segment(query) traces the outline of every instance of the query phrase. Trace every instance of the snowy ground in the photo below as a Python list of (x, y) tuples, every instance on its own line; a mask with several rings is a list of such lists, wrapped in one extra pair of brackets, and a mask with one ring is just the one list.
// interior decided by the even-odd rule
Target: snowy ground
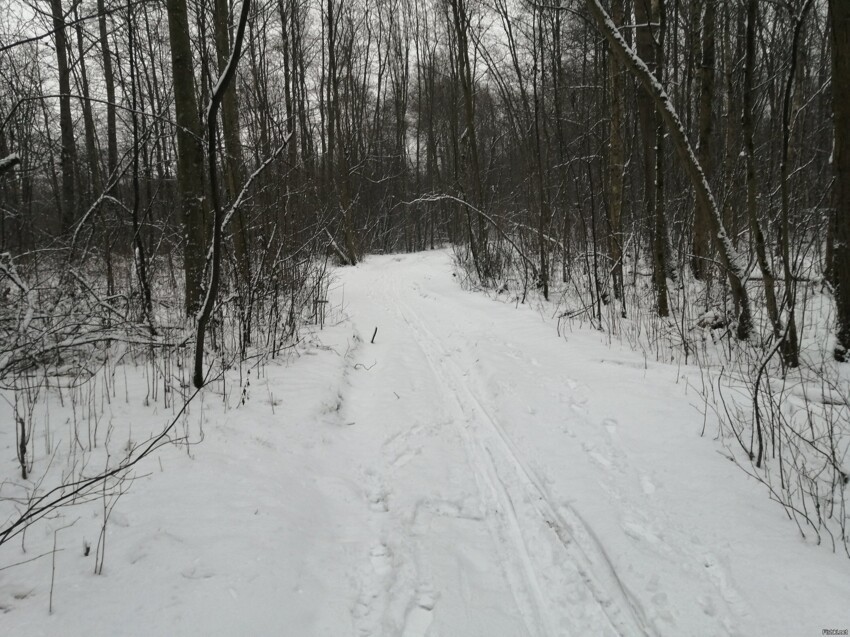
[[(688, 370), (650, 363), (630, 351), (608, 348), (599, 332), (575, 332), (559, 340), (552, 322), (527, 307), (517, 308), (459, 288), (446, 251), (403, 256), (372, 257), (358, 267), (340, 270), (328, 316), (341, 322), (326, 328), (286, 366), (270, 365), (249, 386), (245, 404), (208, 392), (192, 414), (197, 429), (203, 421), (204, 442), (189, 449), (169, 446), (147, 465), (109, 518), (104, 575), (92, 575), (94, 557), (82, 555), (83, 540), (97, 540), (97, 509), (42, 523), (29, 534), (27, 555), (17, 545), (0, 547), (0, 568), (51, 549), (54, 530), (82, 514), (82, 519), (58, 535), (53, 614), (48, 614), (51, 557), (0, 572), (0, 635), (219, 635), (512, 637), (526, 635), (820, 635), (823, 629), (850, 629), (850, 560), (804, 541), (780, 509), (726, 457), (711, 436), (702, 437), (697, 395), (687, 384)], [(4, 476), (14, 472), (14, 441), (0, 437)]]

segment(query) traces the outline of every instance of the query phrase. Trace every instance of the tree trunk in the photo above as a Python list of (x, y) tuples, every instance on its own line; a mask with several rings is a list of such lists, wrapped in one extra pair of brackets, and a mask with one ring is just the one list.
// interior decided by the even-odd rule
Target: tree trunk
[[(469, 57), (468, 28), (469, 24), (467, 12), (466, 0), (449, 0), (452, 12), (453, 27), (455, 32), (457, 69), (463, 96), (463, 106), (464, 122), (466, 127), (464, 139), (468, 154), (466, 161), (467, 182), (473, 205), (479, 212), (485, 209), (480, 169), (475, 119), (474, 93), (472, 69)], [(489, 266), (486, 223), (484, 217), (478, 214), (478, 237), (473, 236), (470, 225), (470, 239), (473, 256), (481, 278), (485, 280), (492, 274)]]
[(80, 91), (83, 98), (81, 104), (83, 111), (84, 130), (86, 154), (86, 159), (89, 170), (88, 192), (83, 204), (88, 205), (102, 187), (99, 161), (95, 138), (95, 129), (90, 96), (88, 74), (85, 61), (85, 46), (81, 24), (78, 20), (79, 18), (76, 6), (73, 13), (77, 23), (75, 27), (79, 62)]
[(132, 202), (131, 215), (133, 235), (134, 263), (141, 293), (144, 313), (153, 333), (151, 291), (148, 280), (146, 251), (142, 239), (139, 212), (140, 205), (139, 188), (139, 120), (137, 92), (138, 81), (136, 63), (135, 22), (131, 0), (127, 0), (128, 27), (127, 32), (127, 55), (129, 62), (130, 102), (132, 126)]
[(60, 218), (63, 231), (69, 231), (76, 218), (76, 210), (74, 169), (76, 164), (76, 154), (73, 125), (70, 102), (70, 72), (67, 55), (67, 43), (62, 5), (60, 0), (51, 0), (51, 9), (54, 32), (59, 87), (60, 125), (60, 133), (61, 147), (60, 156), (61, 178), (61, 194), (60, 198), (61, 206)]
[[(655, 290), (658, 315), (669, 316), (667, 280), (668, 270), (668, 246), (666, 216), (664, 201), (664, 174), (663, 157), (664, 124), (660, 116), (653, 107), (653, 97), (645, 90), (638, 93), (638, 105), (644, 149), (644, 186), (648, 218), (652, 220), (653, 283)], [(663, 0), (635, 0), (635, 14), (637, 25), (637, 52), (659, 84), (662, 84), (663, 68), (663, 37), (664, 33), (663, 16)]]
[(250, 0), (243, 0), (232, 51), (212, 91), (207, 111), (207, 131), (208, 151), (207, 156), (210, 184), (210, 194), (213, 217), (210, 276), (203, 303), (197, 313), (197, 318), (193, 380), (194, 386), (199, 389), (204, 385), (205, 379), (203, 366), (204, 344), (206, 328), (216, 303), (219, 288), (222, 252), (223, 211), (219, 203), (217, 181), (217, 114), (229, 86), (234, 78), (244, 39), (244, 33), (250, 10)]
[(785, 283), (785, 305), (787, 316), (787, 325), (782, 350), (784, 362), (789, 367), (797, 367), (799, 363), (799, 345), (795, 315), (796, 297), (796, 283), (791, 260), (790, 213), (790, 153), (792, 109), (792, 94), (795, 82), (801, 33), (807, 12), (813, 0), (806, 0), (799, 15), (793, 15), (794, 23), (794, 33), (792, 43), (790, 68), (783, 98), (782, 131), (782, 148), (780, 168), (781, 210), (780, 245)]
[[(625, 152), (624, 147), (624, 125), (625, 119), (624, 106), (625, 94), (623, 65), (618, 56), (612, 52), (608, 57), (610, 133), (608, 164), (609, 174), (609, 251), (613, 266), (613, 291), (616, 299), (623, 301), (623, 222), (622, 217)], [(625, 13), (623, 0), (612, 0), (611, 9), (613, 22), (619, 29), (624, 25)]]
[(112, 55), (108, 39), (108, 32), (106, 18), (105, 0), (97, 0), (97, 4), (99, 27), (100, 44), (102, 52), (105, 88), (106, 88), (107, 110), (107, 167), (110, 178), (116, 169), (118, 162), (117, 135), (115, 97), (115, 85), (112, 62)]
[[(100, 45), (102, 53), (103, 65), (103, 74), (106, 91), (107, 129), (107, 176), (105, 182), (115, 178), (118, 164), (116, 107), (115, 100), (115, 79), (113, 74), (112, 57), (108, 37), (105, 2), (104, 0), (97, 0)], [(111, 230), (107, 221), (104, 225), (103, 234), (104, 257), (106, 262), (107, 290), (108, 296), (113, 296), (115, 287), (112, 257), (112, 247)], [(103, 209), (104, 213), (111, 209), (112, 205), (106, 205)]]
[[(534, 169), (537, 194), (539, 205), (538, 232), (538, 247), (540, 255), (540, 281), (545, 300), (549, 300), (549, 247), (546, 233), (548, 233), (552, 214), (546, 183), (546, 175), (548, 162), (544, 156), (545, 147), (542, 138), (545, 134), (546, 128), (543, 118), (545, 105), (544, 98), (546, 91), (545, 65), (543, 61), (544, 52), (543, 39), (543, 20), (542, 9), (538, 9), (537, 24), (537, 57), (533, 79), (534, 145), (535, 164)], [(538, 83), (538, 74), (540, 78)]]
[(834, 149), (833, 165), (835, 178), (836, 200), (834, 228), (833, 262), (832, 266), (836, 303), (836, 342), (834, 353), (836, 360), (850, 362), (850, 4), (845, 0), (831, 0), (829, 5), (832, 24)]
[(194, 69), (189, 31), (186, 0), (167, 0), (167, 7), (177, 130), (177, 182), (180, 207), (183, 213), (185, 294), (185, 308), (188, 315), (196, 312), (200, 307), (205, 259), (205, 230), (207, 218), (207, 205), (205, 191), (203, 137), (195, 91)]
[(350, 265), (356, 264), (358, 259), (352, 216), (352, 201), (349, 188), (349, 169), (345, 149), (341, 148), (342, 128), (340, 121), (341, 112), (339, 96), (339, 71), (338, 66), (339, 26), (340, 18), (338, 14), (339, 8), (334, 0), (327, 0), (326, 18), (327, 22), (327, 54), (328, 52), (326, 109), (327, 115), (327, 162), (326, 166), (328, 183), (334, 185), (341, 218), (347, 260)]
[[(224, 144), (224, 153), (225, 183), (229, 201), (234, 203), (245, 180), (242, 148), (240, 136), (241, 132), (238, 111), (238, 100), (236, 82), (232, 82), (223, 95), (221, 107), (222, 117), (222, 133)], [(249, 248), (250, 244), (245, 211), (241, 207), (233, 217), (233, 240), (237, 271), (243, 292), (247, 294), (247, 287), (250, 282), (250, 259)], [(214, 8), (214, 21), (215, 41), (219, 76), (223, 73), (228, 61), (230, 46), (227, 0), (213, 0)]]
[[(705, 3), (702, 30), (702, 58), (700, 72), (699, 127), (698, 157), (708, 180), (712, 170), (711, 140), (713, 128), (713, 97), (715, 78), (715, 21), (716, 12), (715, 3), (710, 0)], [(691, 268), (695, 278), (702, 280), (706, 278), (710, 271), (708, 266), (711, 255), (710, 226), (710, 212), (699, 206), (695, 206)]]
[(762, 274), (767, 312), (775, 338), (780, 338), (782, 331), (775, 291), (775, 279), (767, 258), (766, 242), (759, 219), (757, 202), (758, 188), (755, 164), (754, 131), (755, 127), (753, 109), (757, 6), (758, 0), (748, 0), (745, 52), (744, 86), (742, 126), (746, 156), (746, 174), (747, 210), (750, 230), (758, 263)]

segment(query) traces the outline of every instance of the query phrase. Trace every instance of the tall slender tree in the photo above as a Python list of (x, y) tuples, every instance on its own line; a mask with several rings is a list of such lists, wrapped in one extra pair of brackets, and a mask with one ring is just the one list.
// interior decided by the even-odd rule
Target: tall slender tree
[[(710, 0), (704, 3), (702, 26), (702, 45), (701, 49), (699, 109), (699, 140), (698, 145), (699, 159), (708, 179), (712, 175), (712, 150), (711, 143), (713, 134), (715, 70), (715, 44), (716, 10), (715, 2)], [(691, 264), (692, 272), (697, 279), (705, 279), (710, 271), (708, 266), (711, 253), (710, 226), (710, 212), (699, 206), (694, 207), (693, 253)]]
[(186, 0), (167, 0), (167, 7), (172, 70), (173, 76), (178, 79), (174, 83), (177, 148), (177, 183), (182, 218), (184, 249), (185, 308), (188, 315), (196, 312), (200, 308), (205, 257), (205, 228), (208, 216), (208, 208), (205, 183), (203, 137), (195, 88), (195, 71), (193, 62)]
[(832, 264), (836, 303), (836, 345), (834, 351), (836, 360), (850, 362), (850, 4), (844, 0), (830, 0), (829, 7), (832, 24), (833, 102), (834, 134), (833, 166), (835, 179), (834, 243)]
[(60, 161), (62, 187), (60, 201), (62, 230), (68, 231), (76, 219), (76, 186), (75, 182), (76, 152), (73, 121), (71, 111), (70, 67), (68, 60), (68, 46), (65, 28), (65, 20), (61, 0), (50, 0), (50, 5), (53, 24), (59, 89), (60, 123), (60, 140), (61, 144)]

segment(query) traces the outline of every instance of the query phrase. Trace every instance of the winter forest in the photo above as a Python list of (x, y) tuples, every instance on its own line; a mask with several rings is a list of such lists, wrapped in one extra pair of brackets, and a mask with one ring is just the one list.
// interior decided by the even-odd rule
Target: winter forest
[(850, 16), (848, 0), (0, 0), (0, 634), (47, 635), (496, 636), (846, 634), (850, 627)]

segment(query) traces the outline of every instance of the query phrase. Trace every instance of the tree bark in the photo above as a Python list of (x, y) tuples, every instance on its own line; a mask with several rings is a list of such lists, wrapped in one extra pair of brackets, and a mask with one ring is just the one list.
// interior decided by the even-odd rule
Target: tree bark
[(766, 242), (758, 214), (758, 186), (755, 165), (754, 131), (755, 127), (753, 110), (754, 104), (754, 84), (757, 7), (758, 0), (747, 0), (747, 18), (745, 42), (745, 59), (742, 127), (746, 157), (746, 175), (747, 209), (750, 232), (762, 276), (765, 293), (765, 304), (775, 338), (780, 338), (782, 331), (775, 291), (775, 278), (767, 258)]
[(59, 87), (60, 125), (60, 137), (61, 147), (60, 156), (61, 178), (61, 194), (60, 198), (61, 206), (60, 218), (63, 231), (69, 231), (76, 218), (76, 198), (74, 172), (76, 161), (76, 154), (73, 125), (70, 102), (70, 72), (67, 54), (67, 40), (65, 30), (65, 24), (61, 0), (51, 0), (51, 10), (53, 23)]
[[(708, 179), (712, 171), (711, 139), (713, 130), (713, 98), (715, 79), (715, 36), (716, 12), (715, 3), (710, 0), (705, 3), (702, 30), (702, 58), (700, 71), (699, 126), (698, 158)], [(706, 278), (710, 271), (708, 267), (711, 251), (709, 211), (700, 206), (695, 206), (691, 268), (695, 278), (702, 280)]]
[[(669, 316), (669, 305), (667, 279), (670, 268), (668, 262), (668, 245), (666, 215), (664, 200), (664, 124), (659, 114), (653, 107), (653, 97), (646, 89), (638, 94), (638, 105), (644, 149), (644, 185), (648, 216), (652, 221), (653, 279), (658, 315)], [(637, 52), (659, 84), (662, 84), (663, 70), (664, 5), (662, 0), (635, 0), (635, 15), (637, 23)]]
[(205, 258), (205, 227), (208, 207), (205, 189), (204, 154), (202, 142), (203, 136), (195, 91), (195, 84), (186, 0), (167, 0), (167, 7), (177, 130), (177, 177), (178, 197), (183, 215), (185, 294), (185, 309), (188, 314), (194, 314), (200, 307)]
[[(625, 155), (624, 146), (624, 130), (625, 114), (624, 109), (625, 93), (623, 64), (618, 56), (612, 52), (608, 58), (610, 134), (608, 164), (609, 203), (608, 207), (610, 231), (609, 236), (609, 251), (613, 266), (613, 291), (616, 299), (623, 301), (623, 223), (622, 216)], [(624, 0), (612, 0), (611, 7), (613, 23), (619, 28), (623, 26), (625, 18)]]
[(780, 168), (781, 209), (780, 246), (783, 266), (786, 319), (787, 325), (782, 350), (784, 362), (789, 367), (797, 367), (799, 363), (799, 345), (795, 315), (796, 297), (796, 283), (791, 260), (790, 213), (790, 154), (792, 114), (792, 93), (794, 88), (802, 29), (808, 9), (812, 4), (812, 0), (806, 0), (798, 16), (792, 14), (794, 32), (791, 51), (790, 67), (783, 97), (782, 128), (782, 146)]
[(97, 0), (100, 43), (103, 61), (104, 78), (107, 100), (107, 168), (110, 178), (115, 171), (118, 163), (117, 136), (115, 96), (115, 83), (112, 62), (112, 55), (109, 43), (106, 16), (105, 0)]
[(90, 97), (88, 74), (85, 59), (85, 46), (81, 24), (79, 20), (78, 11), (75, 6), (73, 13), (76, 23), (75, 27), (79, 65), (79, 84), (82, 97), (81, 105), (83, 112), (84, 132), (86, 156), (89, 172), (88, 191), (82, 205), (88, 205), (101, 189), (102, 185), (99, 160), (95, 138), (95, 128)]
[[(238, 98), (236, 81), (230, 83), (222, 98), (221, 110), (222, 114), (222, 135), (224, 143), (224, 153), (225, 183), (229, 201), (234, 202), (245, 180), (240, 125), (238, 111)], [(244, 293), (247, 293), (247, 287), (250, 283), (251, 270), (249, 249), (250, 243), (245, 210), (239, 209), (234, 216), (233, 241), (238, 277)], [(228, 9), (226, 0), (213, 0), (214, 8), (214, 27), (218, 69), (219, 75), (224, 72), (230, 52)]]
[[(222, 249), (223, 213), (219, 202), (217, 188), (217, 114), (228, 88), (234, 77), (240, 55), (250, 8), (250, 0), (243, 0), (234, 43), (227, 62), (213, 89), (206, 114), (208, 150), (207, 156), (210, 179), (210, 188), (213, 217), (211, 263), (210, 276), (203, 303), (198, 312), (193, 379), (194, 386), (200, 389), (204, 384), (205, 379), (203, 369), (204, 344), (206, 328), (217, 299), (220, 280)], [(236, 206), (240, 202), (236, 201), (232, 204)]]
[[(475, 123), (475, 112), (473, 79), (469, 53), (467, 0), (448, 0), (451, 7), (453, 24), (457, 49), (454, 53), (463, 97), (463, 110), (466, 129), (463, 136), (468, 155), (466, 159), (467, 186), (472, 197), (472, 206), (481, 212), (485, 209), (479, 159), (478, 144)], [(486, 281), (491, 275), (488, 256), (487, 228), (483, 216), (478, 214), (478, 237), (474, 236), (469, 225), (471, 249), (479, 277)]]
[[(112, 63), (112, 54), (109, 43), (106, 16), (105, 0), (97, 0), (99, 35), (103, 66), (103, 74), (106, 91), (107, 129), (107, 176), (105, 182), (107, 182), (115, 177), (118, 165), (117, 126), (115, 95), (115, 81)], [(111, 230), (107, 221), (103, 229), (103, 245), (106, 270), (108, 296), (113, 296), (115, 288), (112, 248)], [(112, 206), (108, 205), (101, 209), (105, 212), (110, 210)]]
[(832, 265), (836, 305), (836, 342), (834, 353), (836, 360), (850, 363), (850, 4), (845, 0), (830, 0), (829, 6), (832, 25), (834, 147), (833, 165), (835, 180), (835, 196), (833, 261)]

